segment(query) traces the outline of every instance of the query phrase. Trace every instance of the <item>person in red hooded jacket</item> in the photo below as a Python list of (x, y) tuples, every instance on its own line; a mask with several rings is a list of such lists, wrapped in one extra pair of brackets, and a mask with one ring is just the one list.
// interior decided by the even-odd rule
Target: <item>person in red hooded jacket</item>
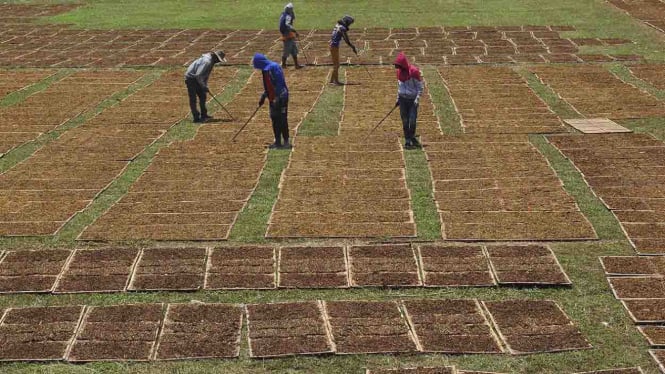
[(416, 137), (416, 125), (419, 102), (421, 96), (424, 88), (420, 71), (417, 67), (409, 63), (404, 53), (400, 52), (397, 56), (394, 65), (397, 70), (398, 86), (398, 97), (395, 106), (399, 106), (403, 128), (406, 148), (419, 147), (420, 145)]

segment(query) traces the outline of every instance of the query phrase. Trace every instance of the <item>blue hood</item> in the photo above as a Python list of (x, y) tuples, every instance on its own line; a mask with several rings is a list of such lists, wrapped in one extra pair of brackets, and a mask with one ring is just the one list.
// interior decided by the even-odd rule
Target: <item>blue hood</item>
[(259, 53), (255, 53), (255, 54), (252, 61), (254, 69), (264, 70), (268, 70), (269, 64), (273, 61), (271, 61), (264, 55)]

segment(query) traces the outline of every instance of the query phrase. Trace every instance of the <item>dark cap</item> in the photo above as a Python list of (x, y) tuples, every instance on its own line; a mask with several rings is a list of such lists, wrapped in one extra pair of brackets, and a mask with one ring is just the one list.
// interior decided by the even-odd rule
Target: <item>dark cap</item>
[(226, 62), (225, 55), (226, 54), (222, 51), (214, 51), (216, 52), (212, 52), (218, 59), (221, 62)]

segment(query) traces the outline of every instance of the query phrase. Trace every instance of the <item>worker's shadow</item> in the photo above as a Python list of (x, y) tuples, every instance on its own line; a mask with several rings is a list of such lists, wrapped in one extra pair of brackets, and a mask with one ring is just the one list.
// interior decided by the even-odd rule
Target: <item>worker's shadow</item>
[(229, 118), (214, 118), (216, 119), (209, 120), (205, 123), (211, 124), (226, 123), (233, 122), (233, 120)]

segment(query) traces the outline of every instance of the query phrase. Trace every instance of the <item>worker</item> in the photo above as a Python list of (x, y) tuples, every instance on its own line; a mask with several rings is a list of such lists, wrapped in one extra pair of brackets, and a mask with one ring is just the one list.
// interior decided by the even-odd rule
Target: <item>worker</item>
[[(185, 74), (185, 81), (188, 93), (190, 107), (194, 123), (205, 123), (213, 118), (208, 115), (206, 105), (206, 94), (210, 92), (208, 85), (209, 78), (215, 64), (222, 62), (226, 62), (224, 51), (217, 51), (204, 54), (199, 58), (190, 64)], [(199, 100), (200, 112), (197, 109), (197, 96)]]
[(299, 69), (305, 66), (298, 64), (298, 47), (296, 43), (296, 38), (299, 37), (299, 33), (295, 29), (293, 25), (295, 18), (294, 8), (292, 3), (288, 3), (285, 7), (280, 17), (279, 26), (280, 33), (282, 34), (281, 38), (283, 42), (282, 67), (284, 69), (287, 65), (287, 59), (290, 54), (293, 57), (295, 68)]
[(346, 14), (342, 19), (337, 21), (337, 23), (332, 32), (330, 43), (330, 50), (332, 58), (333, 68), (330, 83), (337, 85), (344, 85), (339, 81), (338, 72), (340, 64), (339, 46), (342, 39), (348, 44), (357, 56), (357, 48), (349, 41), (348, 33), (350, 26), (354, 21), (354, 18)]
[(260, 98), (259, 107), (263, 105), (268, 98), (269, 103), (270, 114), (275, 142), (268, 147), (271, 149), (278, 149), (291, 148), (289, 141), (288, 112), (289, 91), (285, 81), (283, 71), (280, 65), (270, 60), (264, 54), (256, 53), (252, 61), (253, 67), (261, 71), (264, 91)]
[(407, 58), (402, 51), (397, 56), (394, 65), (396, 69), (398, 81), (398, 97), (394, 107), (399, 106), (405, 140), (405, 148), (419, 147), (421, 145), (416, 138), (416, 124), (419, 101), (424, 89), (420, 70), (416, 66), (409, 64)]

